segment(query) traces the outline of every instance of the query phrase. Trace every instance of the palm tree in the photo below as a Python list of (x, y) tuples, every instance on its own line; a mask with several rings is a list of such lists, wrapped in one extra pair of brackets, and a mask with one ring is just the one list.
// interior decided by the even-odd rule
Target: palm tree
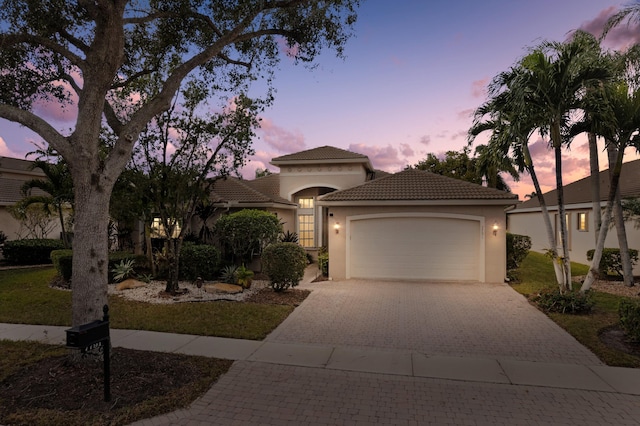
[[(606, 237), (612, 212), (620, 199), (619, 189), (618, 185), (622, 166), (625, 147), (632, 146), (640, 150), (640, 137), (638, 133), (640, 129), (640, 86), (632, 87), (626, 82), (622, 81), (606, 86), (606, 104), (615, 119), (604, 120), (600, 123), (594, 123), (607, 142), (610, 161), (610, 185), (605, 212), (600, 230), (590, 270), (582, 286), (581, 291), (585, 291), (590, 288), (596, 276)], [(626, 236), (623, 227), (618, 227), (618, 237), (621, 244), (621, 255), (628, 255), (628, 246), (625, 250)], [(630, 262), (625, 267), (626, 282), (631, 279)], [(622, 214), (620, 205), (617, 214)], [(632, 285), (632, 281), (626, 283)]]
[(510, 87), (514, 111), (531, 117), (542, 137), (548, 136), (555, 158), (556, 186), (563, 270), (564, 276), (561, 290), (569, 290), (571, 286), (571, 278), (567, 224), (565, 218), (564, 194), (562, 176), (562, 148), (569, 145), (571, 141), (571, 128), (578, 121), (582, 111), (585, 93), (589, 87), (596, 86), (610, 77), (612, 71), (601, 59), (601, 50), (597, 39), (587, 32), (577, 31), (569, 41), (563, 43), (555, 42), (544, 42), (521, 60), (519, 66), (522, 71), (518, 73)]
[(517, 116), (513, 109), (513, 105), (510, 101), (511, 93), (509, 89), (512, 81), (516, 79), (519, 69), (515, 68), (507, 72), (501, 73), (493, 80), (489, 88), (489, 93), (493, 96), (490, 100), (476, 110), (474, 123), (469, 132), (469, 145), (481, 133), (485, 131), (492, 131), (488, 146), (496, 153), (506, 157), (511, 156), (511, 162), (520, 173), (524, 171), (528, 172), (534, 185), (535, 191), (529, 197), (537, 197), (541, 210), (549, 245), (548, 253), (552, 259), (558, 285), (562, 288), (564, 277), (561, 265), (556, 260), (558, 259), (556, 238), (546, 203), (528, 147), (529, 140), (536, 129), (536, 124), (532, 121), (532, 117), (521, 114)]
[[(21, 188), (22, 192), (26, 197), (23, 201), (23, 205), (40, 204), (48, 211), (52, 208), (55, 210), (59, 218), (63, 242), (65, 247), (69, 247), (68, 237), (65, 226), (64, 210), (66, 206), (73, 205), (73, 186), (70, 172), (66, 163), (60, 158), (55, 162), (50, 162), (43, 159), (49, 156), (55, 156), (55, 153), (50, 149), (45, 151), (41, 150), (35, 151), (41, 156), (32, 162), (32, 169), (40, 168), (45, 175), (46, 180), (40, 179), (32, 179), (25, 182)], [(39, 189), (48, 195), (30, 195), (33, 189)]]

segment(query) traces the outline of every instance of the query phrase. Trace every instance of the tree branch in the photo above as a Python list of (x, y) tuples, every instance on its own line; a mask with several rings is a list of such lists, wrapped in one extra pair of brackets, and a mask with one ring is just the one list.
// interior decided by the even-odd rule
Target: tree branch
[(66, 58), (73, 64), (82, 69), (85, 63), (83, 59), (62, 46), (46, 38), (34, 36), (29, 34), (5, 34), (0, 36), (0, 50), (4, 50), (4, 48), (14, 46), (18, 44), (25, 43), (29, 44), (35, 47), (40, 46), (44, 47)]
[(63, 136), (48, 123), (44, 120), (31, 112), (19, 108), (4, 104), (0, 104), (0, 117), (19, 123), (39, 134), (44, 139), (59, 153), (66, 158), (71, 155), (70, 148), (67, 139)]

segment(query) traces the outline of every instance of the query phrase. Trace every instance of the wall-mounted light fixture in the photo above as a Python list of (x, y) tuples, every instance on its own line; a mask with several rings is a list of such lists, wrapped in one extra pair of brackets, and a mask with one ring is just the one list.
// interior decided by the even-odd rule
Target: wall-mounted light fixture
[(340, 223), (338, 222), (337, 221), (334, 225), (334, 229), (336, 234), (339, 234), (340, 227)]
[(497, 236), (497, 234), (499, 227), (497, 223), (498, 222), (494, 222), (493, 229), (492, 227), (493, 231), (493, 235), (496, 236)]

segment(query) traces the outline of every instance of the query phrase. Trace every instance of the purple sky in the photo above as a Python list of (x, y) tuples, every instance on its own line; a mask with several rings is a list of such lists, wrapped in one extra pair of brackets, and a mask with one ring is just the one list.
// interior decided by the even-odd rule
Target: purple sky
[[(429, 153), (441, 154), (449, 150), (460, 150), (465, 145), (472, 112), (486, 99), (485, 86), (491, 79), (527, 53), (527, 49), (544, 40), (563, 40), (571, 30), (582, 28), (598, 33), (605, 19), (627, 2), (600, 0), (496, 0), (478, 1), (368, 0), (363, 2), (355, 29), (356, 36), (346, 46), (346, 60), (337, 59), (328, 53), (318, 58), (319, 66), (312, 70), (293, 65), (289, 59), (284, 58), (274, 81), (277, 89), (275, 105), (263, 114), (262, 128), (254, 145), (256, 154), (242, 173), (252, 179), (256, 168), (278, 169), (267, 163), (273, 157), (318, 146), (329, 145), (367, 154), (376, 168), (393, 172), (420, 161)], [(22, 158), (41, 138), (12, 123), (0, 119), (0, 154)], [(566, 183), (585, 176), (589, 169), (584, 139), (576, 139), (563, 164)], [(532, 152), (545, 191), (554, 188), (553, 159), (542, 141), (532, 143)], [(605, 44), (619, 49), (640, 38), (640, 30), (623, 27), (612, 33)], [(71, 112), (42, 110), (52, 118), (58, 118), (61, 128), (70, 126)], [(521, 196), (532, 191), (529, 177), (523, 176), (521, 182), (512, 184), (512, 190)], [(637, 158), (629, 151), (627, 159)]]

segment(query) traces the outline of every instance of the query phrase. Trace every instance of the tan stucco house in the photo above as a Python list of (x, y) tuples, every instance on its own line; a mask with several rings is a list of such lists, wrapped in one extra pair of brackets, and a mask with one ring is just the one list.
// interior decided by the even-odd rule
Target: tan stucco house
[[(44, 173), (40, 168), (33, 169), (31, 161), (8, 157), (0, 156), (0, 230), (6, 235), (9, 240), (12, 240), (24, 237), (24, 230), (21, 226), (21, 223), (10, 214), (8, 209), (24, 197), (21, 191), (23, 184), (27, 181), (34, 179), (38, 179), (47, 180)], [(60, 238), (60, 227), (55, 217), (52, 217), (50, 227), (49, 238)], [(47, 195), (38, 189), (33, 189), (31, 195)]]
[[(594, 227), (590, 176), (564, 186), (565, 205), (568, 234), (568, 246), (571, 260), (583, 264), (589, 264), (587, 257), (587, 251), (595, 248), (596, 237)], [(514, 234), (527, 235), (532, 239), (532, 250), (543, 252), (550, 248), (538, 199), (536, 197), (520, 204), (513, 210), (508, 211), (508, 230)], [(640, 197), (640, 159), (623, 164), (619, 185), (622, 198), (635, 198)], [(544, 199), (552, 219), (557, 241), (560, 241), (559, 234), (559, 219), (557, 201), (557, 191), (553, 190), (544, 194)], [(609, 172), (607, 170), (599, 172), (600, 188), (600, 215), (604, 210), (609, 189)], [(640, 249), (640, 230), (635, 227), (634, 223), (629, 222), (625, 224), (629, 248)], [(605, 243), (605, 247), (618, 248), (619, 246), (615, 228), (609, 230)], [(640, 265), (636, 265), (634, 269), (634, 275), (640, 274)]]
[(333, 147), (325, 146), (274, 158), (271, 162), (281, 172), (253, 180), (226, 179), (216, 182), (212, 196), (216, 206), (230, 211), (242, 208), (262, 208), (278, 214), (286, 230), (299, 233), (299, 243), (312, 254), (325, 245), (329, 250), (329, 276), (335, 280), (355, 278), (378, 279), (503, 282), (506, 271), (505, 209), (518, 203), (516, 195), (423, 171), (407, 170), (394, 174), (374, 170), (367, 156)]

